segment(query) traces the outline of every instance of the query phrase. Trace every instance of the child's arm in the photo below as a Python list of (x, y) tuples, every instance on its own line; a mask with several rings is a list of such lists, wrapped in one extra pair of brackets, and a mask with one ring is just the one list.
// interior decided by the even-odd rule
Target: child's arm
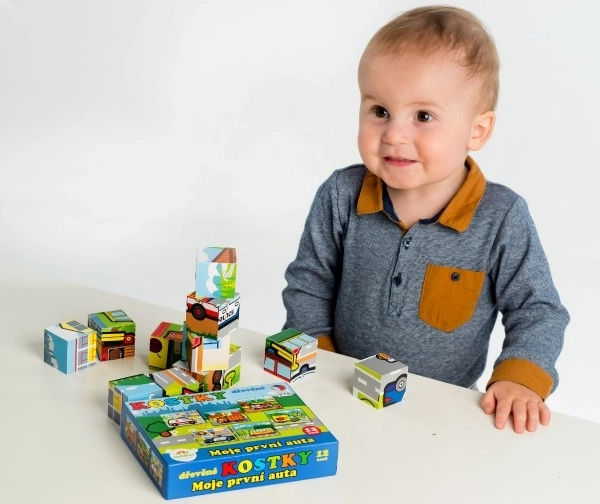
[(568, 312), (561, 303), (553, 281), (547, 260), (526, 204), (522, 198), (517, 198), (506, 214), (495, 238), (495, 246), (491, 255), (491, 277), (495, 286), (498, 306), (505, 330), (505, 337), (501, 353), (495, 363), (493, 373), (481, 404), (486, 414), (496, 413), (495, 426), (502, 429), (512, 413), (515, 432), (534, 431), (539, 423), (547, 425), (550, 419), (550, 413), (544, 401), (558, 385), (558, 375), (555, 364), (563, 345), (565, 328), (569, 320)]
[(335, 301), (341, 266), (343, 245), (343, 228), (338, 208), (335, 173), (321, 185), (312, 203), (300, 241), (296, 258), (288, 266), (285, 273), (287, 284), (282, 294), (287, 316), (284, 328), (292, 327), (313, 336), (319, 336), (319, 347), (329, 350), (335, 350), (332, 338)]
[(482, 398), (481, 405), (485, 413), (490, 415), (495, 413), (495, 427), (503, 430), (511, 413), (513, 417), (513, 430), (519, 434), (525, 431), (534, 432), (539, 424), (546, 426), (550, 423), (550, 410), (540, 396), (527, 387), (511, 381), (497, 381), (492, 384)]

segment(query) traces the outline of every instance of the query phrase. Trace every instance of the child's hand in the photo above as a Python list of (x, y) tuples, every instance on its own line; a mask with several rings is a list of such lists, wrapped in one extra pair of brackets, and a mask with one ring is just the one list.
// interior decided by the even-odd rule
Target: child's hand
[(499, 381), (492, 384), (482, 398), (481, 405), (485, 413), (489, 415), (495, 413), (495, 427), (503, 430), (512, 412), (513, 418), (513, 427), (515, 432), (521, 434), (526, 430), (533, 433), (539, 424), (546, 426), (550, 423), (550, 411), (539, 395), (523, 385), (509, 381)]

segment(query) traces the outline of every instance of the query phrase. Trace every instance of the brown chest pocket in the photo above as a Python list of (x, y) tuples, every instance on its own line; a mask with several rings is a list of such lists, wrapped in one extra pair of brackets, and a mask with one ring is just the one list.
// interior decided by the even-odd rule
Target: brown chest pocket
[(485, 278), (485, 271), (476, 271), (437, 265), (429, 264), (426, 271), (422, 289), (419, 310), (419, 317), (428, 324), (445, 332), (450, 332), (467, 322), (473, 316)]

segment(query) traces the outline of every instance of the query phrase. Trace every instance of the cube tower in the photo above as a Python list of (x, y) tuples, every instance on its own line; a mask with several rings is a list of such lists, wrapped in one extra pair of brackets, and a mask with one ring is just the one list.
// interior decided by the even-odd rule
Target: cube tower
[(198, 251), (196, 261), (195, 284), (196, 290), (186, 295), (186, 314), (183, 326), (183, 357), (192, 373), (199, 374), (211, 371), (224, 371), (228, 369), (231, 338), (231, 333), (238, 327), (239, 321), (240, 295), (235, 292), (237, 266), (236, 249), (229, 247), (206, 247)]
[(362, 401), (377, 409), (382, 408), (403, 401), (406, 390), (408, 371), (409, 367), (384, 353), (379, 353), (355, 363), (353, 386), (353, 395)]
[(94, 330), (75, 320), (71, 320), (58, 323), (44, 329), (44, 361), (48, 364), (66, 374), (69, 374), (81, 370), (96, 364), (97, 360), (97, 334)]
[(315, 372), (316, 368), (317, 344), (317, 339), (292, 328), (290, 328), (267, 337), (265, 343), (265, 347), (264, 370), (288, 382), (293, 382)]
[(206, 247), (197, 253), (195, 281), (196, 290), (187, 294), (186, 299), (185, 321), (181, 324), (161, 322), (153, 332), (150, 341), (149, 365), (157, 369), (182, 368), (201, 384), (201, 391), (219, 390), (230, 387), (239, 381), (241, 368), (241, 347), (231, 344), (231, 334), (239, 326), (240, 294), (235, 292), (236, 273), (237, 269), (236, 252), (234, 248)]

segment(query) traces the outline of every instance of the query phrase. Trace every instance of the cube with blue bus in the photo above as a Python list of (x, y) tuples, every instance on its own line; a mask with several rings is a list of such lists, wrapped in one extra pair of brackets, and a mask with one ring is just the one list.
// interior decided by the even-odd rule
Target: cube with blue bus
[(405, 395), (408, 375), (408, 366), (384, 353), (379, 353), (355, 363), (353, 386), (353, 396), (376, 409), (380, 409), (403, 401)]

